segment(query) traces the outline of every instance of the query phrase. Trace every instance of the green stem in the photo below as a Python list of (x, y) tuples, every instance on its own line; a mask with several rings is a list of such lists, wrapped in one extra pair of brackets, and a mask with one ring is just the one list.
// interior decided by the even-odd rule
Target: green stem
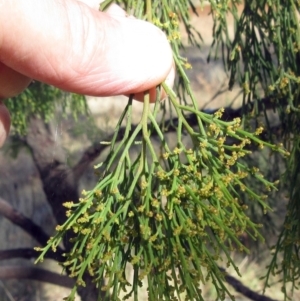
[(140, 131), (142, 127), (141, 122), (136, 128), (129, 139), (125, 146), (124, 150), (123, 150), (121, 158), (119, 159), (119, 163), (117, 168), (114, 173), (114, 177), (119, 174), (120, 170), (122, 166), (123, 162), (125, 159), (127, 155), (131, 145), (133, 144), (134, 140)]
[[(141, 125), (142, 123), (143, 141), (143, 148), (146, 153), (146, 145), (147, 145), (149, 149), (152, 156), (154, 162), (158, 162), (158, 161), (155, 150), (154, 149), (149, 136), (148, 125), (148, 119), (149, 117), (153, 124), (155, 126), (156, 121), (152, 114), (150, 110), (150, 97), (149, 92), (146, 92), (144, 98), (144, 104), (142, 118)], [(152, 117), (151, 119), (150, 117), (151, 115)]]
[(152, 1), (150, 0), (146, 0), (146, 10), (147, 20), (150, 22), (152, 22)]
[(180, 109), (180, 105), (179, 105), (173, 92), (165, 83), (162, 83), (162, 86), (167, 93), (175, 109), (179, 119), (181, 120), (192, 139), (194, 139), (194, 133), (195, 135), (193, 128), (191, 127), (190, 126), (183, 115), (181, 110)]
[(148, 133), (148, 117), (150, 109), (150, 98), (149, 91), (147, 91), (144, 95), (144, 103), (142, 117), (142, 122), (141, 120), (142, 126), (143, 138), (145, 138), (149, 136)]
[(164, 135), (159, 127), (159, 126), (156, 121), (155, 118), (151, 112), (149, 112), (149, 118), (152, 123), (164, 147), (167, 152), (171, 153), (171, 150), (170, 150), (166, 141)]

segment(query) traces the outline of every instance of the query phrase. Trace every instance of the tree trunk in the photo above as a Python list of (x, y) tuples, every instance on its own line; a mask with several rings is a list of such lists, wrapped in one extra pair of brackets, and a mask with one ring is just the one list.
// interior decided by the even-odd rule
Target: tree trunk
[[(39, 172), (45, 194), (58, 224), (62, 224), (66, 221), (65, 208), (61, 205), (67, 201), (72, 201), (76, 202), (79, 198), (78, 187), (78, 178), (74, 176), (73, 171), (65, 162), (65, 152), (57, 140), (55, 140), (50, 126), (45, 124), (42, 120), (36, 117), (32, 117), (28, 129), (28, 133), (25, 139), (27, 144), (31, 150), (35, 164)], [(78, 289), (78, 293), (83, 301), (95, 301), (99, 300), (98, 297), (104, 300), (104, 296), (98, 296), (99, 292), (89, 275), (85, 275), (86, 287), (81, 287)], [(67, 252), (72, 247), (68, 239), (63, 240)]]

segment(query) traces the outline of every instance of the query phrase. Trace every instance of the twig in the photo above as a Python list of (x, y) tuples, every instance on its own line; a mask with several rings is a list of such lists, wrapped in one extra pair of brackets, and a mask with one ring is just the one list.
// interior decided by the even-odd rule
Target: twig
[[(18, 279), (23, 278), (42, 281), (69, 287), (74, 286), (74, 282), (71, 278), (69, 283), (67, 280), (67, 285), (61, 284), (56, 280), (56, 277), (60, 277), (69, 278), (66, 276), (62, 276), (54, 273), (50, 274), (46, 271), (41, 269), (33, 268), (27, 270), (22, 267), (4, 267), (4, 269), (0, 266), (0, 279), (8, 279), (13, 278)], [(225, 273), (225, 280), (238, 292), (250, 299), (254, 301), (277, 301), (275, 300), (263, 295), (260, 295), (244, 285), (238, 280), (232, 276), (227, 273), (221, 268), (219, 269)], [(27, 258), (35, 258), (39, 253), (31, 249), (13, 249), (11, 250), (0, 251), (0, 260), (14, 258), (18, 257)], [(51, 258), (57, 256), (57, 254), (50, 252), (47, 253), (48, 258), (56, 259), (58, 258)], [(42, 273), (46, 274), (42, 278), (36, 279)], [(57, 281), (55, 283), (52, 281)], [(4, 273), (8, 272), (8, 274)]]
[[(81, 158), (73, 168), (72, 168), (75, 179), (80, 178), (83, 173), (89, 166), (89, 164), (97, 158), (107, 146), (106, 144), (102, 144), (98, 143), (95, 143), (86, 149)], [(232, 120), (237, 117), (241, 117), (241, 116), (251, 112), (254, 107), (254, 103), (250, 103), (239, 109), (226, 108), (221, 119), (226, 120)], [(264, 110), (273, 109), (274, 105), (270, 98), (263, 98), (258, 103), (259, 110), (264, 109)], [(167, 133), (175, 132), (178, 124), (178, 118), (173, 118), (168, 121), (166, 121), (167, 127), (164, 132)], [(198, 124), (197, 117), (193, 114), (184, 115), (190, 127), (192, 127)], [(116, 141), (120, 141), (122, 139), (125, 132), (125, 126), (119, 130), (119, 136)], [(114, 133), (111, 133), (101, 140), (106, 141), (111, 141), (113, 137)], [(211, 114), (215, 113), (218, 109), (212, 110), (202, 110), (205, 112)], [(132, 134), (136, 127), (134, 125), (131, 130)], [(154, 131), (152, 134), (153, 137), (158, 134)]]
[[(2, 215), (9, 220), (14, 224), (19, 226), (20, 227), (26, 232), (32, 236), (36, 241), (42, 245), (46, 245), (50, 237), (46, 234), (42, 228), (36, 224), (30, 219), (26, 217), (21, 213), (14, 208), (6, 201), (2, 198), (0, 196), (0, 214)], [(59, 247), (58, 246), (57, 251), (58, 256), (61, 256), (64, 251)]]
[[(14, 249), (0, 250), (0, 261), (3, 260), (18, 258), (22, 258), (26, 259), (37, 258), (40, 254), (40, 252), (33, 250), (35, 249), (29, 248), (16, 248), (18, 249)], [(43, 257), (50, 259), (56, 260), (57, 261), (62, 262), (66, 259), (59, 252), (55, 253), (50, 250), (45, 254), (45, 256)]]
[(43, 269), (32, 267), (9, 266), (2, 266), (0, 269), (0, 279), (6, 280), (9, 279), (28, 279), (45, 282), (65, 287), (69, 288), (73, 288), (75, 284), (75, 281), (67, 276), (48, 271)]
[(278, 301), (274, 299), (272, 299), (264, 295), (259, 294), (246, 286), (242, 284), (242, 282), (227, 273), (224, 268), (219, 268), (221, 271), (225, 273), (225, 279), (235, 290), (243, 295), (248, 298), (254, 301)]

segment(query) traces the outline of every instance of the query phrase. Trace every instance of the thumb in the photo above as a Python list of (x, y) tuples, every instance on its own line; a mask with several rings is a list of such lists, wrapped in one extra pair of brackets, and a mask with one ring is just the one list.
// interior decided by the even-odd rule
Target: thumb
[[(121, 7), (115, 4), (111, 4), (107, 11), (106, 12), (107, 14), (113, 17), (121, 17), (134, 18), (133, 16), (129, 16)], [(163, 99), (167, 96), (166, 95), (165, 91), (162, 90), (160, 95), (161, 96), (157, 97), (156, 92), (156, 86), (153, 85), (149, 90), (150, 100), (151, 102), (155, 102), (156, 99)], [(174, 82), (175, 76), (175, 66), (174, 61), (170, 70), (165, 79), (165, 83), (166, 82), (168, 86), (172, 87)], [(144, 99), (144, 92), (146, 91), (144, 91), (140, 92), (134, 93), (134, 99), (141, 101), (145, 100)], [(162, 81), (158, 83), (159, 85)]]
[[(72, 0), (63, 0), (64, 5), (58, 0), (12, 0), (6, 2), (0, 11), (0, 46), (1, 50), (0, 60), (9, 67), (29, 77), (58, 87), (62, 89), (77, 93), (96, 96), (108, 96), (124, 94), (134, 94), (151, 89), (166, 79), (172, 67), (173, 58), (171, 48), (164, 33), (150, 23), (111, 12), (105, 13), (95, 10), (84, 3)], [(15, 22), (13, 16), (18, 13), (18, 22)], [(19, 51), (11, 51), (15, 48)]]

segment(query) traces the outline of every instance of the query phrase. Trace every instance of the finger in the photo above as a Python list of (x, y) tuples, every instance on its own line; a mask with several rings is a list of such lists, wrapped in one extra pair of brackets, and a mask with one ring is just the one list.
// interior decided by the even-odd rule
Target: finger
[(128, 17), (128, 16), (125, 10), (124, 10), (119, 6), (115, 4), (111, 4), (107, 10), (106, 11), (107, 14), (113, 17)]
[(0, 62), (0, 98), (4, 99), (7, 98), (15, 96), (20, 93), (28, 86), (31, 81), (31, 79), (27, 77), (12, 69)]
[(8, 111), (4, 104), (0, 101), (0, 148), (1, 148), (5, 141), (9, 133), (10, 127), (10, 116)]
[[(128, 16), (126, 12), (119, 6), (115, 4), (111, 4), (106, 12), (111, 16), (127, 17), (134, 18), (133, 16)], [(158, 99), (163, 100), (166, 96), (165, 90), (161, 90), (161, 92), (159, 98), (156, 94), (156, 90), (157, 91), (156, 87), (154, 87), (149, 90), (150, 102), (154, 102)], [(175, 75), (175, 67), (173, 66), (169, 73), (169, 74), (166, 79), (166, 81), (169, 86), (173, 86)], [(133, 98), (139, 101), (143, 101), (144, 99), (144, 92), (136, 93), (134, 94)]]
[[(159, 97), (156, 92), (157, 91), (156, 87), (154, 87), (149, 90), (150, 102), (154, 103), (157, 99), (162, 100), (164, 100), (167, 96), (166, 92), (162, 89), (161, 90)], [(172, 88), (174, 83), (175, 77), (175, 66), (173, 63), (173, 65), (165, 81), (165, 82), (168, 86)], [(142, 92), (134, 94), (133, 98), (139, 101), (143, 101), (144, 99), (144, 92)]]
[[(172, 67), (172, 53), (168, 42), (164, 34), (152, 24), (143, 21), (121, 16), (112, 16), (95, 10), (80, 2), (69, 0), (62, 1), (54, 0), (11, 0), (4, 3), (0, 12), (0, 28), (2, 28), (0, 35), (0, 60), (13, 69), (27, 76), (56, 86), (69, 91), (89, 95), (102, 96), (137, 93), (151, 89), (166, 79)], [(18, 22), (14, 22), (12, 16), (18, 15)]]
[(104, 0), (76, 0), (83, 3), (96, 10), (99, 10), (100, 5), (103, 1), (104, 3)]
[[(134, 18), (133, 16), (128, 16), (126, 12), (119, 6), (115, 4), (110, 5), (110, 6), (106, 12), (111, 16), (127, 17)], [(150, 102), (155, 102), (157, 99), (162, 100), (167, 97), (166, 96), (166, 92), (163, 90), (161, 90), (159, 97), (156, 95), (156, 91), (157, 91), (156, 87), (154, 87), (149, 90)], [(166, 81), (167, 85), (171, 87), (172, 87), (174, 82), (175, 76), (175, 66), (173, 63), (173, 65), (165, 81)], [(144, 93), (145, 91), (139, 93), (135, 93), (133, 98), (139, 101), (143, 101), (144, 99)]]

